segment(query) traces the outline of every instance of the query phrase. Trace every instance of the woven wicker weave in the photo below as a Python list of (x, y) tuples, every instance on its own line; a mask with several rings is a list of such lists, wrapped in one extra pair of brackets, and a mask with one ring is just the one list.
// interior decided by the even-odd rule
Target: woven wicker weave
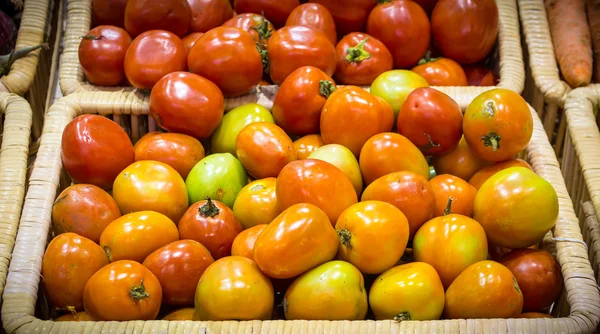
[(591, 333), (600, 321), (600, 297), (582, 238), (581, 232), (555, 156), (539, 120), (536, 116), (533, 137), (526, 151), (526, 157), (538, 174), (553, 184), (559, 196), (560, 214), (553, 232), (554, 240), (550, 232), (545, 240), (545, 247), (555, 251), (565, 279), (565, 292), (555, 310), (564, 317), (553, 319), (494, 319), (454, 320), (419, 322), (367, 321), (322, 321), (178, 322), (156, 321), (108, 322), (59, 322), (45, 321), (35, 317), (42, 258), (48, 239), (51, 222), (51, 210), (56, 194), (70, 183), (62, 170), (60, 150), (61, 135), (67, 123), (78, 115), (88, 113), (112, 115), (115, 120), (128, 127), (133, 137), (138, 137), (154, 125), (147, 121), (148, 106), (146, 96), (130, 92), (89, 92), (72, 94), (56, 102), (51, 108), (47, 116), (41, 144), (29, 185), (3, 299), (2, 312), (2, 321), (7, 332), (52, 332), (56, 333), (95, 332), (154, 332), (185, 333), (198, 332), (205, 328), (212, 333), (362, 333), (402, 333), (406, 332), (435, 333), (481, 332), (492, 333), (525, 332), (548, 333)]

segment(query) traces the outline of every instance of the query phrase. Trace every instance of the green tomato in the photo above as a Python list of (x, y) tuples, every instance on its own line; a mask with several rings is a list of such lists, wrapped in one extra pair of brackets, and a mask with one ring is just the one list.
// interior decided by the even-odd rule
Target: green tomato
[(275, 123), (274, 119), (271, 113), (267, 108), (255, 103), (249, 103), (233, 109), (224, 115), (220, 124), (212, 135), (211, 144), (211, 149), (212, 153), (230, 153), (236, 157), (235, 146), (236, 139), (238, 134), (246, 125), (257, 122), (262, 122)]
[(349, 149), (342, 145), (336, 144), (328, 144), (319, 148), (308, 156), (308, 158), (325, 161), (337, 167), (345, 173), (352, 183), (359, 198), (363, 188), (363, 182), (359, 164), (355, 156)]
[(214, 200), (217, 200), (232, 208), (238, 193), (248, 182), (248, 176), (243, 166), (239, 160), (229, 153), (223, 153), (209, 155), (198, 162), (191, 170), (186, 180), (186, 186), (190, 202), (193, 203), (206, 199), (207, 196)]
[(394, 112), (396, 121), (399, 112), (406, 98), (414, 89), (422, 87), (429, 87), (429, 85), (425, 78), (418, 74), (409, 70), (391, 70), (381, 74), (375, 79), (370, 87), (370, 93), (374, 95), (382, 98), (390, 104)]

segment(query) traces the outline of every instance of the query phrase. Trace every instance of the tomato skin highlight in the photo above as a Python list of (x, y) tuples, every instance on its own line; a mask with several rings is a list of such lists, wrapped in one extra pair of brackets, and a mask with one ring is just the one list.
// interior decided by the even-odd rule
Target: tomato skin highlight
[(277, 217), (280, 212), (277, 206), (276, 185), (276, 178), (267, 178), (256, 180), (249, 183), (241, 189), (236, 198), (232, 209), (236, 217), (237, 217), (244, 229), (248, 229), (254, 226), (259, 225), (268, 224)]

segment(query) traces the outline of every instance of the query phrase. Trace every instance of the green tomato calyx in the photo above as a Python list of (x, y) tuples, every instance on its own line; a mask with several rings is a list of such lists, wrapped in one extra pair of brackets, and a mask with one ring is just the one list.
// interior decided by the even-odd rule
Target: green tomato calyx
[(492, 151), (496, 151), (501, 148), (500, 147), (501, 136), (495, 133), (495, 132), (491, 132), (481, 137), (481, 141), (482, 140), (485, 147), (491, 147)]
[(428, 50), (425, 55), (420, 61), (419, 59), (418, 65), (422, 65), (427, 63), (434, 62), (441, 58), (442, 57), (436, 57), (432, 58), (431, 55), (431, 51)]
[(342, 229), (337, 231), (339, 239), (343, 246), (344, 246), (349, 249), (351, 249), (352, 248), (351, 243), (352, 235), (350, 231), (348, 229), (344, 228)]
[(351, 63), (360, 62), (366, 59), (370, 59), (372, 55), (368, 52), (364, 50), (364, 47), (369, 38), (368, 37), (363, 40), (359, 42), (356, 46), (347, 48), (346, 51), (347, 55), (345, 58), (347, 61)]
[(330, 95), (332, 93), (336, 90), (336, 87), (332, 81), (326, 80), (320, 80), (319, 82), (320, 88), (319, 86), (319, 91), (320, 95), (321, 95), (327, 99)]
[(411, 320), (411, 318), (410, 313), (405, 311), (406, 312), (401, 312), (393, 317), (393, 320), (398, 322)]
[(143, 278), (140, 283), (140, 285), (132, 287), (129, 292), (131, 299), (135, 301), (135, 302), (139, 302), (141, 299), (150, 298), (150, 293), (146, 292), (145, 287), (143, 283)]
[(198, 209), (198, 212), (204, 217), (209, 217), (211, 218), (219, 214), (220, 211), (218, 207), (214, 204), (209, 196), (207, 196), (206, 199), (207, 202)]
[(443, 213), (443, 217), (444, 216), (451, 214), (451, 206), (454, 199), (451, 195), (448, 199), (446, 208), (445, 209)]

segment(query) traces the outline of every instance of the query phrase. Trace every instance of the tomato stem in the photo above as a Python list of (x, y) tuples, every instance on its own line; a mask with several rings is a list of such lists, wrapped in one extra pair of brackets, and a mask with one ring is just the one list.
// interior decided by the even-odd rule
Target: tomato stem
[(401, 312), (397, 315), (394, 316), (393, 320), (398, 322), (411, 320), (411, 318), (410, 313), (405, 311), (406, 312)]
[(257, 25), (253, 26), (250, 27), (250, 29), (256, 30), (259, 36), (259, 42), (263, 43), (262, 42), (270, 37), (271, 37), (273, 30), (269, 28), (269, 21), (268, 21), (263, 17), (265, 16), (260, 16), (259, 20), (254, 19), (257, 23)]
[(495, 133), (495, 132), (491, 132), (481, 137), (481, 141), (482, 140), (485, 147), (492, 147), (492, 151), (496, 151), (501, 148), (500, 147), (501, 136)]
[(353, 248), (352, 247), (351, 242), (352, 235), (350, 231), (348, 229), (344, 228), (342, 229), (337, 231), (339, 239), (343, 246), (344, 246), (349, 249)]
[(98, 36), (90, 35), (86, 35), (82, 37), (82, 39), (93, 40), (99, 40), (103, 38), (106, 38), (102, 35)]
[(150, 293), (146, 292), (145, 287), (143, 283), (143, 279), (142, 279), (139, 286), (135, 286), (131, 288), (129, 292), (130, 296), (130, 298), (134, 300), (135, 302), (139, 302), (141, 299), (150, 298)]
[(27, 55), (31, 52), (38, 49), (42, 48), (48, 48), (48, 43), (43, 43), (35, 46), (26, 47), (18, 50), (13, 50), (8, 54), (0, 56), (0, 76), (1, 76), (7, 73), (15, 60), (19, 59)]
[(347, 48), (346, 51), (347, 55), (345, 58), (348, 62), (352, 63), (356, 62), (360, 62), (366, 59), (370, 59), (372, 55), (368, 52), (364, 50), (364, 47), (369, 38), (368, 37), (363, 40), (359, 42), (356, 46)]
[(446, 208), (445, 209), (443, 213), (443, 217), (444, 216), (451, 214), (451, 206), (454, 199), (451, 195), (448, 199)]
[(320, 85), (319, 92), (323, 97), (328, 98), (332, 92), (333, 93), (336, 89), (336, 86), (334, 85), (332, 81), (326, 80), (320, 80), (319, 83)]
[(418, 65), (422, 65), (430, 62), (434, 62), (441, 58), (437, 57), (439, 58), (432, 58), (431, 55), (431, 51), (428, 50), (425, 55), (420, 61), (419, 59)]
[(377, 0), (378, 4), (383, 4), (388, 3), (393, 1), (391, 0), (378, 0), (378, 2)]
[(112, 256), (110, 248), (108, 246), (104, 246), (103, 248), (105, 252), (106, 256), (107, 255), (109, 262), (112, 262)]
[(261, 57), (262, 62), (263, 72), (264, 74), (269, 75), (270, 67), (270, 63), (267, 50), (265, 45), (261, 43), (257, 42), (255, 42), (256, 47)]
[(202, 206), (198, 209), (198, 212), (204, 217), (211, 217), (211, 218), (219, 214), (220, 211), (218, 207), (214, 204), (209, 196), (207, 196), (206, 199), (207, 203)]

